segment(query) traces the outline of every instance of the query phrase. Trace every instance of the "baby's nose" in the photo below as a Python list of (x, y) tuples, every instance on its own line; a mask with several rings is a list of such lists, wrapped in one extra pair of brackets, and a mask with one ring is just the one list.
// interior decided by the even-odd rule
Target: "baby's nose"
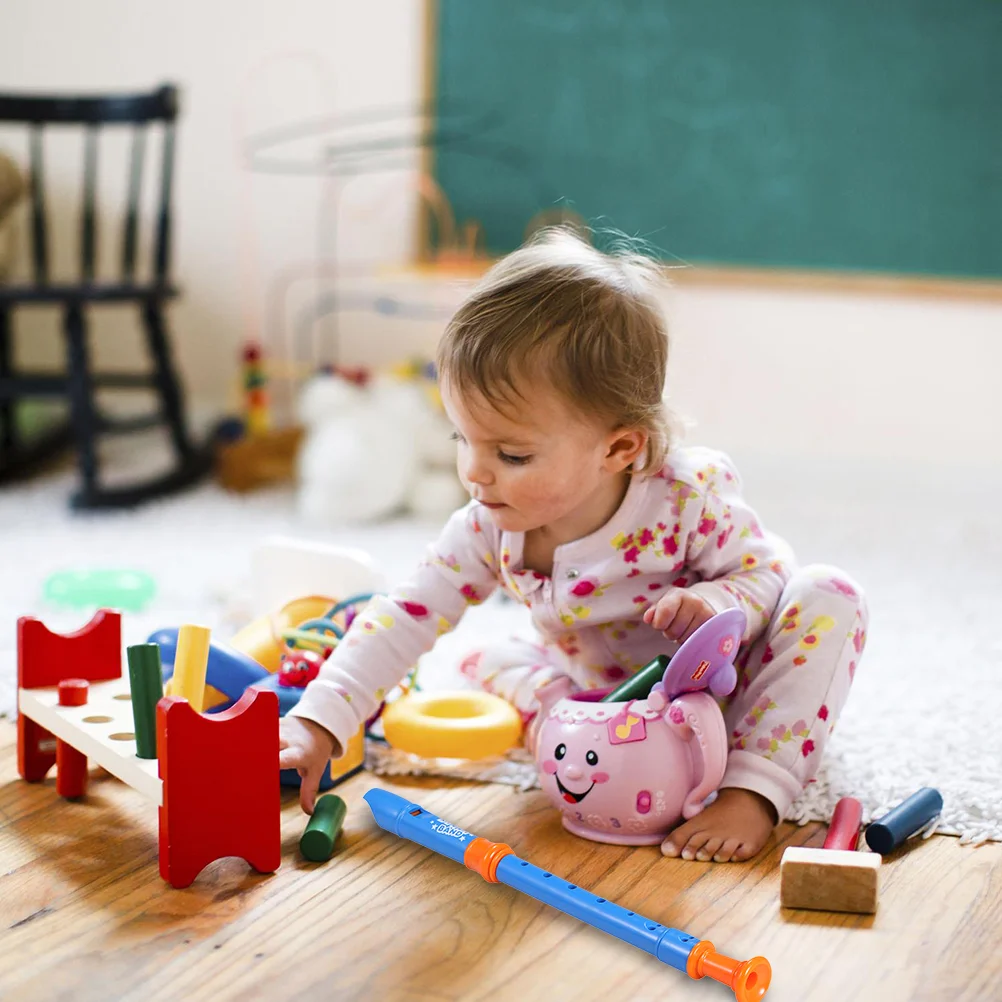
[(493, 481), (490, 471), (485, 464), (472, 462), (466, 466), (465, 473), (465, 479), (470, 483), (481, 485), (490, 485)]
[(575, 780), (581, 779), (584, 775), (581, 768), (575, 765), (568, 765), (565, 770), (565, 774), (568, 779)]

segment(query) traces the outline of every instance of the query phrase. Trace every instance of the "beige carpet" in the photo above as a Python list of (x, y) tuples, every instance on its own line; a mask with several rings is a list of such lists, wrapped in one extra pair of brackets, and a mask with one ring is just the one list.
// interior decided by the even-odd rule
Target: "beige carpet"
[[(791, 818), (827, 820), (837, 798), (850, 793), (863, 802), (867, 817), (878, 815), (924, 784), (938, 787), (946, 800), (942, 828), (972, 841), (1002, 838), (1002, 615), (1002, 536), (997, 523), (1002, 476), (982, 469), (900, 469), (889, 464), (835, 466), (808, 459), (787, 463), (738, 455), (748, 495), (767, 525), (791, 541), (801, 561), (843, 564), (868, 591), (872, 618), (869, 645), (819, 778), (791, 810)], [(76, 629), (87, 616), (44, 609), (41, 603), (43, 581), (55, 570), (104, 566), (133, 567), (149, 571), (158, 580), (159, 594), (147, 612), (125, 618), (126, 642), (142, 641), (152, 629), (188, 621), (204, 622), (225, 636), (237, 630), (249, 613), (248, 553), (254, 541), (274, 531), (309, 536), (296, 522), (290, 491), (273, 491), (235, 499), (212, 485), (135, 513), (94, 516), (71, 515), (65, 502), (72, 480), (68, 472), (0, 491), (0, 712), (14, 710), (14, 628), (18, 615), (38, 614), (56, 629)], [(456, 659), (472, 642), (526, 628), (521, 608), (493, 601), (473, 611), (456, 634), (446, 638), (422, 666), (425, 687), (456, 685)], [(366, 548), (394, 579), (413, 565), (437, 527), (400, 521), (316, 537)]]

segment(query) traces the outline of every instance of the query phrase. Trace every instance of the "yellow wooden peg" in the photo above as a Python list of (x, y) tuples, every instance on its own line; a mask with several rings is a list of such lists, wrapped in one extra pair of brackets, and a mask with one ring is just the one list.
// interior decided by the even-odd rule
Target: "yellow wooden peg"
[(203, 712), (205, 693), (205, 686), (210, 637), (210, 630), (206, 627), (189, 624), (180, 626), (178, 633), (173, 676), (170, 682), (170, 694), (187, 699), (193, 709), (199, 713)]

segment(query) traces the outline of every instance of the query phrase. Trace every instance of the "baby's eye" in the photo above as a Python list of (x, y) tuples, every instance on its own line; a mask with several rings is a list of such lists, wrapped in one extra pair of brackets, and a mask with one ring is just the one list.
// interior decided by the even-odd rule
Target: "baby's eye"
[(457, 431), (453, 431), (449, 436), (451, 440), (456, 442), (460, 442), (464, 441), (462, 435)]
[(510, 465), (524, 465), (530, 462), (533, 457), (531, 455), (521, 456), (516, 456), (499, 450), (498, 454), (498, 458), (503, 462)]

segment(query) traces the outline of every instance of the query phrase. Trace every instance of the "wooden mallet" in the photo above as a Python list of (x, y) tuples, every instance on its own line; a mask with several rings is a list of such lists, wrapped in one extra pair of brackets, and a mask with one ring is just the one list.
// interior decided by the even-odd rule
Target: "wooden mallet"
[(781, 861), (781, 907), (873, 914), (877, 907), (881, 858), (878, 853), (855, 852), (863, 808), (858, 800), (846, 797), (837, 802), (823, 848), (787, 847)]

